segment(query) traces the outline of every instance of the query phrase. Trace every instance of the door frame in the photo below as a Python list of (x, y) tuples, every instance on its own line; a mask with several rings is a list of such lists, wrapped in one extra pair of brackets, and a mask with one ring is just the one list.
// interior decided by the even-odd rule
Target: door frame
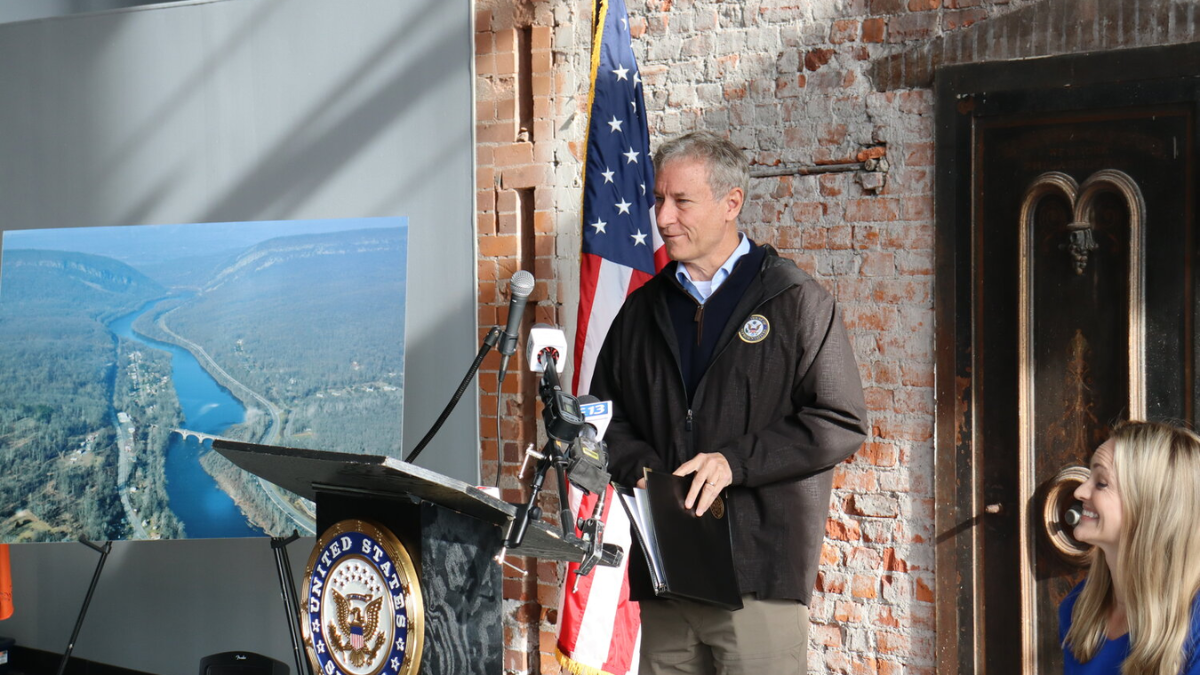
[[(1156, 103), (1193, 103), (1200, 101), (1200, 47), (1200, 43), (1023, 60), (950, 66), (937, 69), (934, 80), (935, 112), (935, 406), (934, 475), (936, 584), (935, 591), (937, 673), (981, 675), (988, 672), (982, 660), (981, 579), (976, 526), (985, 515), (977, 450), (973, 371), (973, 318), (978, 310), (972, 296), (974, 272), (973, 249), (972, 159), (976, 105), (993, 92), (1029, 92), (1037, 109), (1054, 110), (1051, 94), (1059, 90), (1075, 93), (1094, 85), (1123, 85), (1135, 92), (1144, 84)], [(1191, 399), (1197, 399), (1191, 363), (1187, 364)], [(1035, 672), (1023, 643), (1025, 673)], [(1077, 109), (1074, 103), (1057, 109)]]

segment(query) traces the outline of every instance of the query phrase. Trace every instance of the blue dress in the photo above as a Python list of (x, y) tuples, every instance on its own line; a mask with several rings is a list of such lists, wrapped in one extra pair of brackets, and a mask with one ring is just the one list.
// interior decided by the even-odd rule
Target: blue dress
[[(1115, 639), (1107, 640), (1096, 655), (1087, 663), (1079, 663), (1070, 649), (1064, 648), (1064, 675), (1120, 675), (1120, 667), (1130, 649), (1129, 635), (1125, 634)], [(1192, 621), (1189, 638), (1185, 646), (1186, 658), (1180, 675), (1200, 675), (1200, 596), (1193, 603)], [(1063, 601), (1059, 608), (1059, 639), (1060, 645), (1071, 625), (1073, 608), (1084, 583), (1080, 582)]]

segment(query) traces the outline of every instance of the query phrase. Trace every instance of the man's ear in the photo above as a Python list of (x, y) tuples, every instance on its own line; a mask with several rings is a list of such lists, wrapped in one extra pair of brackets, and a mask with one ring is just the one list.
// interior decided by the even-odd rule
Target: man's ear
[(729, 191), (723, 201), (726, 211), (725, 221), (729, 222), (737, 219), (744, 203), (744, 192), (742, 188), (736, 187)]

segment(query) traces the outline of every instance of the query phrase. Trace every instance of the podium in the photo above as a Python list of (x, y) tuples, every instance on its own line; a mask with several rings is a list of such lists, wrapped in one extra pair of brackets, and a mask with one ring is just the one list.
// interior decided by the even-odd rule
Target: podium
[[(316, 503), (318, 537), (336, 523), (354, 519), (376, 523), (390, 530), (412, 558), (424, 607), (424, 646), (419, 655), (419, 672), (423, 675), (479, 674), (498, 675), (503, 672), (502, 569), (493, 559), (502, 546), (503, 530), (518, 513), (519, 506), (502, 501), (466, 483), (390, 457), (267, 446), (215, 438), (212, 448), (246, 471)], [(581, 562), (587, 553), (582, 543), (565, 540), (560, 532), (541, 522), (530, 523), (522, 545), (511, 554), (556, 561)]]

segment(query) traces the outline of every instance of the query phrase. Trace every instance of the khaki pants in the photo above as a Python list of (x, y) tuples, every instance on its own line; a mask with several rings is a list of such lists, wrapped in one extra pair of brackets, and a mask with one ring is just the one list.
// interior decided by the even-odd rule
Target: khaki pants
[(733, 612), (708, 605), (676, 600), (651, 600), (640, 603), (642, 628), (640, 675), (739, 675), (743, 674), (802, 675), (806, 672), (809, 615), (808, 608), (798, 601), (780, 600), (758, 600), (752, 595), (743, 596), (744, 608)]

